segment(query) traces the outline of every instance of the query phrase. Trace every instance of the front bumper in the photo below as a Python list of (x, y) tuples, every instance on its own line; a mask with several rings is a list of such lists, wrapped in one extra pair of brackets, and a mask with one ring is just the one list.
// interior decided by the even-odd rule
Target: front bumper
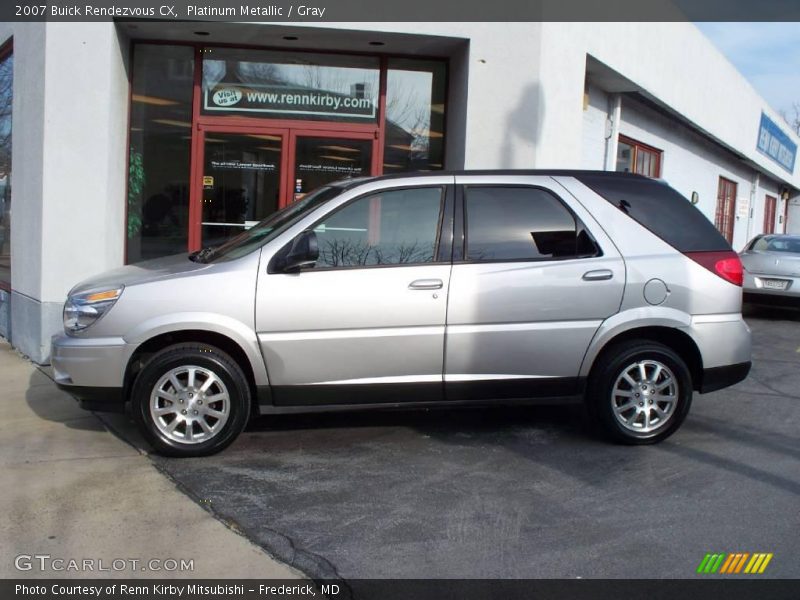
[(81, 407), (91, 410), (119, 412), (124, 410), (124, 375), (126, 366), (133, 349), (121, 338), (79, 338), (62, 335), (52, 337), (51, 361), (57, 386), (77, 398)]

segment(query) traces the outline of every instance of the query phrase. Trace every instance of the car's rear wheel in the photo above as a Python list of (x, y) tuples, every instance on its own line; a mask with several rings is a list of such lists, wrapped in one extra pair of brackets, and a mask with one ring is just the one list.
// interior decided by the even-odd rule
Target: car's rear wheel
[(159, 453), (170, 456), (187, 457), (213, 454), (227, 447), (242, 431), (248, 419), (251, 399), (248, 382), (240, 367), (229, 355), (217, 348), (203, 344), (181, 344), (166, 348), (152, 356), (142, 369), (135, 381), (131, 395), (133, 415), (144, 436)]
[(692, 383), (690, 371), (683, 359), (670, 348), (659, 343), (645, 340), (632, 340), (617, 344), (604, 351), (591, 375), (587, 391), (587, 403), (606, 434), (614, 440), (625, 444), (647, 444), (659, 442), (673, 434), (681, 425), (689, 410), (692, 398)]

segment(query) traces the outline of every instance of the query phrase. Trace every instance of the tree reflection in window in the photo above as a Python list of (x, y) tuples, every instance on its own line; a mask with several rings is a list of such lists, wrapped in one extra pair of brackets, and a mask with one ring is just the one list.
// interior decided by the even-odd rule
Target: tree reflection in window
[(0, 282), (10, 286), (11, 238), (11, 170), (12, 148), (12, 112), (13, 90), (13, 56), (8, 45), (8, 50), (0, 48)]
[(390, 191), (361, 198), (349, 204), (324, 220), (315, 227), (320, 252), (316, 268), (326, 268), (430, 263), (434, 261), (442, 194), (442, 188), (434, 187)]

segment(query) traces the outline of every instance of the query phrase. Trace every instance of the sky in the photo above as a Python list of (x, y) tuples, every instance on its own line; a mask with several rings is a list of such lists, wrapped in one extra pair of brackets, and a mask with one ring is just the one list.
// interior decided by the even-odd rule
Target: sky
[(794, 102), (800, 103), (800, 23), (745, 23), (728, 22), (724, 23), (695, 23), (751, 83), (760, 94), (776, 111), (788, 110)]

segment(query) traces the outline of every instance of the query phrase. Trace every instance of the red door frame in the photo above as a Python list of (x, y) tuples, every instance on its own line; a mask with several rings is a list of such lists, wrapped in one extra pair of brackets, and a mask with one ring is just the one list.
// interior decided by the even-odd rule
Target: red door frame
[(768, 234), (775, 233), (775, 224), (777, 208), (777, 197), (769, 195), (765, 195), (765, 202), (764, 219), (763, 228), (763, 233)]
[(202, 182), (205, 160), (205, 141), (206, 133), (220, 133), (246, 135), (268, 135), (281, 137), (281, 149), (279, 191), (279, 206), (281, 206), (288, 189), (287, 173), (288, 169), (288, 156), (286, 150), (289, 134), (288, 130), (262, 126), (257, 128), (251, 127), (238, 127), (211, 125), (205, 125), (198, 123), (192, 139), (192, 159), (190, 167), (189, 212), (189, 228), (188, 237), (189, 251), (195, 251), (200, 249), (202, 245), (202, 205), (203, 187)]
[(189, 214), (189, 228), (188, 237), (189, 251), (199, 250), (202, 246), (202, 204), (203, 188), (202, 181), (205, 162), (205, 141), (206, 133), (217, 133), (247, 135), (269, 135), (281, 138), (281, 151), (278, 207), (283, 208), (293, 201), (293, 183), (296, 177), (296, 145), (298, 137), (307, 137), (371, 141), (371, 151), (370, 174), (380, 173), (382, 157), (378, 156), (379, 136), (374, 132), (355, 131), (344, 128), (338, 130), (299, 128), (277, 128), (263, 120), (257, 127), (250, 124), (205, 124), (199, 121), (194, 132), (192, 143), (192, 159), (190, 167)]
[(384, 152), (388, 58), (384, 55), (380, 59), (378, 106), (375, 122), (368, 123), (296, 120), (240, 116), (218, 116), (202, 114), (202, 73), (203, 51), (201, 46), (195, 46), (191, 152), (189, 188), (189, 217), (188, 248), (190, 252), (199, 250), (202, 245), (201, 233), (202, 229), (202, 181), (204, 162), (204, 148), (205, 132), (279, 135), (283, 136), (282, 147), (279, 207), (284, 207), (291, 201), (295, 174), (295, 160), (296, 138), (300, 136), (363, 140), (372, 140), (371, 175), (380, 175), (383, 171), (383, 156)]
[(728, 242), (732, 244), (735, 225), (735, 218), (737, 187), (737, 183), (733, 181), (720, 176), (719, 179), (717, 204), (715, 216), (715, 224)]

